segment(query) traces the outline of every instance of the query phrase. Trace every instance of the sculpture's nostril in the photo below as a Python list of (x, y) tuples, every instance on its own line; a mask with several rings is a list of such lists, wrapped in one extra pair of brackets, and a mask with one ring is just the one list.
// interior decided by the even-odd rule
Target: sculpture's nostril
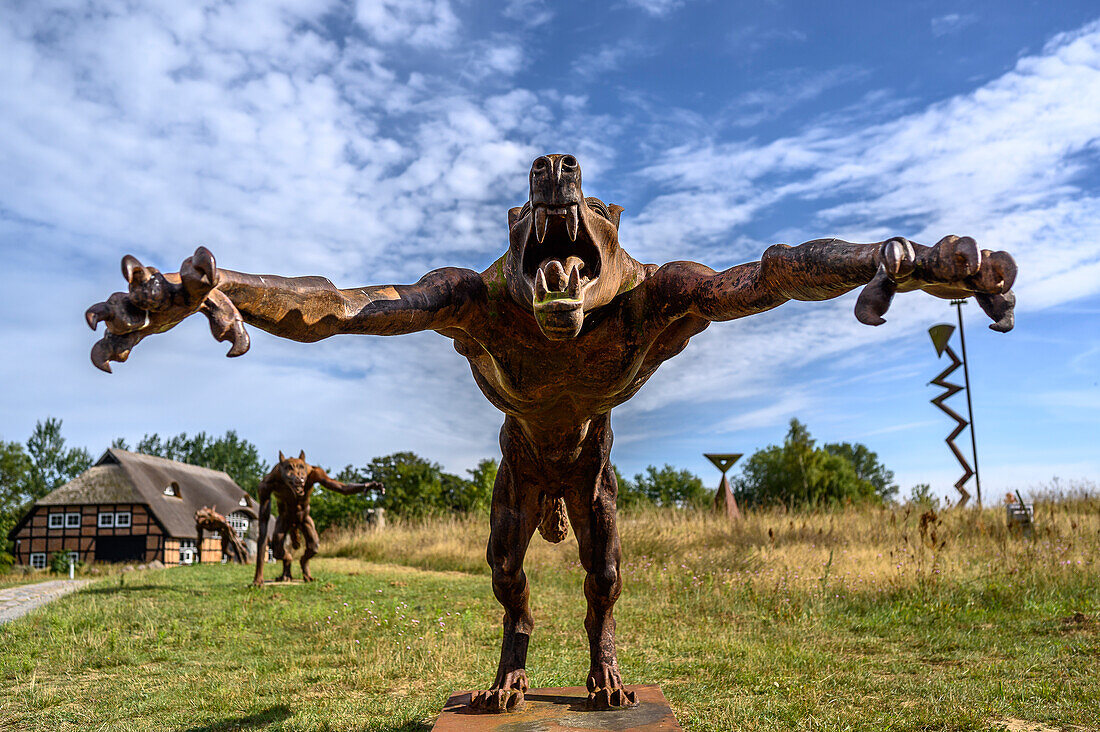
[(534, 162), (532, 166), (532, 172), (544, 172), (548, 170), (550, 166), (549, 161), (546, 157), (538, 157)]
[(578, 163), (575, 157), (571, 155), (567, 155), (562, 158), (562, 165), (563, 169), (569, 169), (578, 167)]

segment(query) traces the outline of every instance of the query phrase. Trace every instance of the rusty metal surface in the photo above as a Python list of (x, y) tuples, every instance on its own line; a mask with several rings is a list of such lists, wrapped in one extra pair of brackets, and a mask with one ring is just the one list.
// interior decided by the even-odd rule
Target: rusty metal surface
[[(84, 315), (93, 330), (102, 323), (108, 332), (92, 349), (92, 363), (108, 372), (110, 362), (124, 362), (140, 340), (167, 331), (196, 312), (207, 316), (214, 338), (233, 344), (229, 356), (241, 355), (250, 347), (244, 325), (306, 343), (341, 334), (396, 335), (432, 330), (452, 340), (486, 398), (506, 415), (500, 434), (502, 457), (493, 490), (487, 558), (492, 570), (493, 592), (505, 609), (499, 665), (487, 693), (478, 695), (487, 710), (503, 711), (529, 688), (525, 664), (534, 621), (529, 605), (530, 590), (522, 564), (529, 543), (541, 524), (548, 539), (563, 537), (566, 517), (576, 538), (583, 568), (590, 664), (586, 682), (592, 704), (629, 705), (616, 655), (613, 609), (622, 589), (614, 466), (610, 462), (612, 409), (632, 398), (655, 372), (712, 323), (756, 315), (791, 300), (822, 301), (861, 287), (854, 316), (868, 325), (881, 324), (895, 294), (919, 290), (941, 298), (974, 297), (1001, 332), (1012, 328), (1016, 266), (1009, 253), (982, 250), (971, 237), (947, 236), (929, 247), (898, 237), (864, 244), (828, 239), (768, 247), (759, 260), (717, 271), (693, 262), (641, 264), (619, 245), (621, 207), (583, 194), (580, 164), (573, 155), (549, 154), (536, 157), (528, 174), (529, 201), (507, 211), (508, 249), (483, 272), (448, 266), (429, 272), (414, 284), (338, 288), (325, 278), (249, 274), (218, 268), (211, 252), (201, 247), (173, 273), (163, 274), (127, 255), (121, 266), (128, 289), (91, 306)], [(271, 483), (260, 491), (270, 501)]]
[(740, 520), (742, 516), (726, 475), (729, 470), (743, 454), (716, 454), (703, 454), (709, 460), (721, 471), (721, 480), (716, 492), (713, 503), (715, 512), (724, 516), (729, 520)]
[(952, 362), (929, 383), (946, 390), (931, 400), (931, 403), (956, 421), (956, 427), (944, 440), (964, 471), (961, 477), (953, 485), (960, 495), (957, 506), (966, 506), (971, 496), (965, 485), (975, 473), (954, 440), (968, 427), (968, 421), (944, 403), (944, 400), (964, 390), (962, 386), (946, 381), (946, 378), (961, 366), (963, 362), (948, 344), (955, 327), (947, 324), (937, 324), (928, 330), (938, 355), (942, 357), (945, 353)]
[(635, 693), (638, 703), (635, 707), (590, 711), (587, 704), (587, 690), (583, 687), (575, 687), (532, 689), (526, 693), (524, 706), (520, 710), (501, 714), (478, 713), (469, 709), (470, 692), (461, 692), (450, 696), (432, 732), (452, 732), (469, 730), (485, 732), (562, 732), (604, 730), (619, 732), (679, 732), (681, 728), (658, 685), (629, 685), (628, 689)]

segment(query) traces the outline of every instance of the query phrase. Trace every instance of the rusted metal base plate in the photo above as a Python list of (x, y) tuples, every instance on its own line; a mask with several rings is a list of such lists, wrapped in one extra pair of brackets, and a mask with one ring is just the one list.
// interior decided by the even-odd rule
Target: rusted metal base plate
[(637, 695), (638, 706), (623, 709), (592, 711), (587, 708), (587, 690), (583, 687), (548, 688), (532, 689), (525, 693), (525, 704), (521, 710), (505, 713), (477, 713), (468, 709), (471, 691), (456, 693), (449, 698), (432, 732), (452, 732), (471, 730), (490, 732), (557, 732), (605, 730), (620, 732), (682, 732), (658, 685), (638, 685), (626, 687)]

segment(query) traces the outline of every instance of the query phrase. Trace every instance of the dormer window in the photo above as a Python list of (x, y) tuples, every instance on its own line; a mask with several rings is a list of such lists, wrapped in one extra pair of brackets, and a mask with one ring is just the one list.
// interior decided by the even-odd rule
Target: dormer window
[(243, 507), (248, 507), (249, 503), (247, 495), (242, 497), (239, 501), (239, 505)]
[(165, 487), (164, 491), (164, 495), (174, 497), (181, 497), (180, 487), (177, 481), (172, 481)]

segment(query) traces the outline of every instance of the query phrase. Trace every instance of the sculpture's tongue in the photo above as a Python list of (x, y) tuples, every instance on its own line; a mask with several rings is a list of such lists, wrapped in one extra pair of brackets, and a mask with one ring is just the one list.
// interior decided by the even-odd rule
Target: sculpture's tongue
[(558, 258), (548, 258), (540, 264), (536, 274), (535, 291), (536, 302), (544, 301), (550, 298), (558, 299), (563, 298), (578, 300), (581, 296), (581, 287), (589, 281), (588, 277), (581, 274), (584, 264), (583, 260), (576, 256), (568, 256), (563, 264)]

